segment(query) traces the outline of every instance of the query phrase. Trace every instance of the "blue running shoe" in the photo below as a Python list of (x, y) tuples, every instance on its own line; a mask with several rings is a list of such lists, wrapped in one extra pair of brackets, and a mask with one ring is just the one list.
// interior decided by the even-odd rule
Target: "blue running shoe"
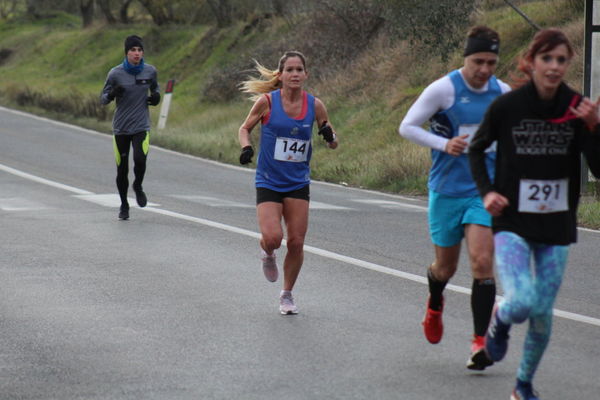
[(501, 322), (498, 316), (498, 306), (495, 304), (493, 311), (489, 327), (485, 339), (485, 349), (490, 359), (495, 362), (503, 359), (506, 354), (508, 346), (509, 332), (511, 325)]
[(540, 400), (537, 393), (533, 389), (531, 382), (525, 382), (517, 379), (517, 383), (513, 392), (511, 396), (511, 400)]

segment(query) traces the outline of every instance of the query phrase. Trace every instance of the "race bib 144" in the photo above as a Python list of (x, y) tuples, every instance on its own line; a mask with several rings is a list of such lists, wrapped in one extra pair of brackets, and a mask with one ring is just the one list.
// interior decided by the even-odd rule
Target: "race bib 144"
[(277, 160), (291, 162), (306, 162), (309, 148), (309, 141), (284, 137), (278, 137), (276, 141), (274, 157)]

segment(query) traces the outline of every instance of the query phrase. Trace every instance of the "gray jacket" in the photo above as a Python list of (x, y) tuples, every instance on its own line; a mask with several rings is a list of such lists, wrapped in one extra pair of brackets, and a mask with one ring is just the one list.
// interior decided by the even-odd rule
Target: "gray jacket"
[(109, 95), (113, 87), (122, 86), (124, 89), (123, 95), (116, 98), (116, 110), (113, 119), (113, 132), (115, 135), (126, 134), (133, 134), (150, 130), (151, 125), (147, 101), (147, 98), (151, 92), (159, 92), (159, 86), (157, 80), (157, 72), (155, 67), (149, 64), (145, 64), (142, 72), (137, 75), (133, 75), (125, 71), (123, 65), (119, 65), (112, 68), (108, 74), (100, 99), (101, 103), (105, 105), (109, 103), (113, 100)]

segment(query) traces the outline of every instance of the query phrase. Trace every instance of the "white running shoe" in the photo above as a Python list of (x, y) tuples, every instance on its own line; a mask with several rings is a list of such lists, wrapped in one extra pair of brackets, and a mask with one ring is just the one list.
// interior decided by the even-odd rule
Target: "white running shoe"
[(268, 255), (264, 250), (261, 250), (261, 256), (263, 272), (267, 280), (271, 282), (276, 282), (278, 278), (278, 269), (276, 261), (276, 257), (274, 251), (272, 255)]
[(281, 314), (286, 315), (293, 315), (298, 314), (298, 309), (294, 303), (294, 300), (291, 293), (285, 293), (280, 295), (280, 310)]

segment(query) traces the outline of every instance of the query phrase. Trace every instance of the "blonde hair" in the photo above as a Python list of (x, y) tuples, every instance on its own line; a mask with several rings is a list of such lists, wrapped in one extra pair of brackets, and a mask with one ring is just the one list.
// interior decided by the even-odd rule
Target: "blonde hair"
[(254, 101), (264, 94), (269, 93), (281, 87), (281, 81), (278, 79), (280, 74), (283, 70), (285, 63), (289, 58), (296, 57), (300, 58), (306, 70), (306, 60), (304, 55), (297, 51), (287, 51), (280, 59), (278, 65), (278, 69), (274, 70), (269, 69), (260, 64), (257, 60), (253, 60), (255, 64), (255, 70), (261, 75), (257, 78), (250, 77), (248, 80), (242, 81), (239, 85), (241, 91), (252, 94), (251, 95), (250, 99)]

